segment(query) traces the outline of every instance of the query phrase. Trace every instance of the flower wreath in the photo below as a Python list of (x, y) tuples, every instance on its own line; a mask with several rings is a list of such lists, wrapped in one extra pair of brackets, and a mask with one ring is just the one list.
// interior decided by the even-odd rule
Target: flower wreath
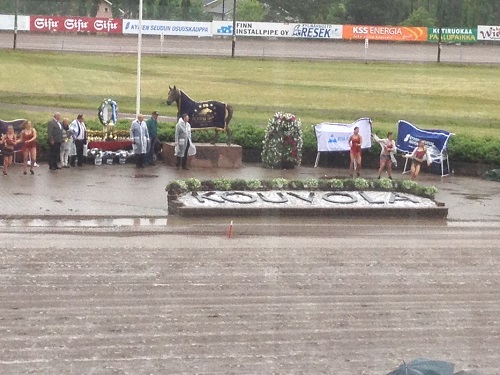
[[(98, 110), (98, 117), (100, 121), (103, 126), (115, 125), (117, 121), (117, 117), (118, 109), (117, 102), (112, 99), (104, 99), (100, 106)], [(111, 110), (111, 115), (110, 113)]]

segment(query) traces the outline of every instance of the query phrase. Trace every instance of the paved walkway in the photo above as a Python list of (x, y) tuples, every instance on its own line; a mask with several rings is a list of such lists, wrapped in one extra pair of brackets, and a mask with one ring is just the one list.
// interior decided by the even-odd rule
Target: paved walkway
[[(291, 170), (270, 170), (262, 168), (257, 164), (245, 164), (241, 169), (211, 169), (193, 168), (188, 171), (178, 170), (159, 163), (153, 167), (149, 167), (139, 171), (135, 169), (133, 164), (96, 166), (89, 164), (79, 167), (50, 171), (45, 163), (36, 168), (34, 176), (22, 174), (22, 165), (13, 165), (9, 171), (8, 176), (0, 176), (0, 184), (4, 198), (0, 216), (15, 218), (116, 218), (120, 217), (143, 218), (166, 218), (167, 212), (165, 186), (172, 180), (193, 177), (204, 179), (221, 177), (234, 178), (317, 178), (327, 176), (347, 176), (348, 172), (342, 169), (301, 167)], [(449, 210), (448, 219), (452, 221), (500, 221), (500, 183), (475, 178), (454, 176), (442, 177), (423, 173), (419, 179), (419, 183), (436, 186), (439, 190), (435, 200), (445, 203)], [(376, 177), (376, 170), (365, 170), (363, 174), (367, 177)], [(407, 179), (408, 175), (396, 174), (396, 178)]]

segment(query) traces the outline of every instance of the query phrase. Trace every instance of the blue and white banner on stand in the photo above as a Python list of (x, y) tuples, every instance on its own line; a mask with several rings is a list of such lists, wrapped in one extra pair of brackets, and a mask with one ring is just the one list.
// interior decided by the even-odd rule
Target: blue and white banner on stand
[(353, 133), (355, 127), (359, 127), (359, 133), (362, 138), (362, 143), (361, 147), (364, 149), (370, 148), (372, 144), (371, 141), (371, 129), (372, 121), (368, 118), (361, 118), (351, 124), (332, 123), (324, 122), (319, 124), (314, 127), (317, 140), (317, 152), (349, 151), (350, 147), (348, 142), (349, 138)]
[(354, 133), (354, 127), (359, 127), (359, 134), (362, 138), (362, 142), (361, 147), (364, 149), (370, 148), (372, 144), (371, 142), (372, 122), (370, 118), (361, 118), (351, 124), (332, 123), (324, 122), (314, 126), (315, 133), (317, 140), (317, 155), (314, 167), (318, 166), (320, 156), (320, 152), (350, 151), (349, 141), (350, 136)]
[[(411, 153), (417, 146), (419, 141), (423, 140), (430, 154), (433, 163), (440, 164), (441, 168), (441, 177), (449, 174), (450, 170), (447, 146), (449, 139), (453, 133), (444, 130), (428, 129), (421, 129), (406, 121), (400, 120), (398, 123), (398, 135), (396, 145), (398, 150), (404, 153)], [(408, 160), (407, 158), (404, 168), (403, 173), (406, 173)]]
[(400, 120), (398, 123), (397, 149), (402, 152), (407, 153), (411, 153), (418, 144), (419, 140), (424, 140), (426, 146), (429, 150), (433, 159), (437, 156), (446, 151), (447, 143), (452, 133), (444, 130), (431, 130), (421, 129), (406, 121)]

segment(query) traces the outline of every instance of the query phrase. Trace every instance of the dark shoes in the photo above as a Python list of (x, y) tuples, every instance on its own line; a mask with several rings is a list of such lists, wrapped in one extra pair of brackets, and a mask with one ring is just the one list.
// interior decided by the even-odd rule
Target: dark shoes
[(189, 168), (187, 167), (182, 167), (183, 170), (189, 170)]

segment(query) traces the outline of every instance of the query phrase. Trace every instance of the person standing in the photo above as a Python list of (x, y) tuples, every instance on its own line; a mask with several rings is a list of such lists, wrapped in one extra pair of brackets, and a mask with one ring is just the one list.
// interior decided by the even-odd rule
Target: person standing
[(60, 150), (60, 157), (61, 167), (64, 168), (69, 168), (69, 161), (70, 143), (69, 143), (72, 138), (71, 133), (69, 126), (69, 121), (66, 117), (62, 121), (62, 140)]
[(27, 172), (27, 168), (28, 160), (30, 160), (30, 173), (34, 176), (34, 171), (33, 169), (36, 165), (37, 151), (36, 147), (37, 147), (36, 141), (37, 137), (36, 129), (33, 128), (31, 121), (26, 121), (23, 126), (25, 128), (21, 131), (18, 143), (23, 143), (22, 147), (23, 159), (23, 164), (24, 168), (23, 172), (26, 176)]
[(58, 165), (58, 161), (60, 158), (60, 148), (62, 140), (62, 126), (60, 122), (60, 118), (61, 116), (59, 112), (56, 112), (53, 118), (48, 122), (47, 127), (47, 132), (49, 147), (49, 169), (54, 170), (61, 169)]
[(349, 138), (348, 142), (350, 147), (350, 177), (352, 178), (354, 174), (354, 171), (356, 171), (356, 177), (360, 176), (361, 167), (362, 159), (362, 138), (359, 134), (359, 127), (355, 126), (353, 134)]
[(411, 171), (411, 180), (415, 180), (420, 172), (421, 166), (425, 160), (427, 161), (427, 165), (430, 166), (432, 162), (432, 159), (428, 150), (425, 146), (425, 142), (423, 140), (419, 140), (418, 144), (411, 154), (404, 155), (405, 158), (412, 158)]
[(380, 160), (378, 174), (378, 178), (380, 179), (383, 171), (386, 169), (388, 174), (389, 179), (392, 179), (392, 163), (396, 161), (394, 155), (396, 152), (396, 145), (393, 139), (393, 135), (392, 131), (387, 133), (387, 138), (380, 139), (376, 134), (372, 134), (372, 138), (373, 138), (375, 142), (379, 143), (381, 146)]
[(151, 116), (146, 122), (147, 127), (149, 136), (149, 149), (146, 155), (146, 164), (154, 166), (155, 164), (154, 156), (155, 154), (155, 146), (158, 141), (157, 137), (158, 129), (158, 125), (157, 121), (159, 113), (156, 111), (154, 111)]
[(130, 138), (132, 139), (133, 147), (134, 152), (136, 160), (136, 168), (143, 168), (144, 164), (145, 156), (147, 151), (149, 139), (149, 135), (148, 130), (146, 123), (142, 114), (138, 114), (137, 119), (132, 122), (130, 130)]
[(7, 171), (10, 165), (12, 164), (14, 152), (14, 148), (17, 142), (17, 138), (12, 125), (9, 125), (7, 129), (7, 133), (2, 135), (1, 141), (0, 141), (3, 146), (3, 175), (7, 175)]
[(191, 127), (189, 123), (189, 117), (187, 114), (183, 114), (176, 125), (175, 132), (175, 156), (177, 156), (177, 160), (176, 167), (178, 170), (181, 165), (184, 170), (188, 170), (187, 163), (188, 155), (194, 155), (196, 152), (196, 147), (192, 144), (191, 135)]
[[(86, 126), (84, 122), (84, 118), (83, 114), (78, 114), (77, 118), (71, 123), (69, 127), (73, 138), (76, 151), (76, 162), (78, 166), (82, 166), (84, 157), (83, 152), (84, 147), (87, 142), (87, 131)], [(75, 160), (72, 160), (71, 165), (75, 167)]]

